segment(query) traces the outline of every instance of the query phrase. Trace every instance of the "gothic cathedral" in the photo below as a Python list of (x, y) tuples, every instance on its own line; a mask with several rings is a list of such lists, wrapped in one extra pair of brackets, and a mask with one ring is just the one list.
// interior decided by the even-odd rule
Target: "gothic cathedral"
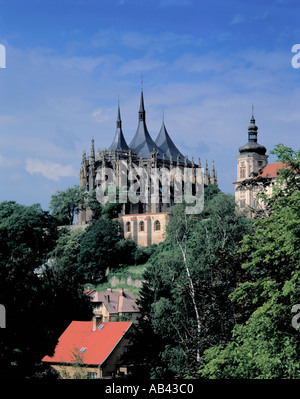
[[(119, 103), (118, 106), (115, 136), (109, 148), (100, 150), (95, 154), (94, 138), (92, 141), (90, 155), (83, 153), (80, 174), (80, 187), (89, 192), (95, 191), (100, 184), (98, 177), (104, 168), (110, 168), (114, 173), (116, 187), (123, 187), (122, 181), (123, 177), (121, 171), (125, 162), (127, 166), (136, 165), (149, 173), (150, 168), (155, 169), (166, 168), (171, 171), (174, 167), (182, 171), (182, 177), (184, 168), (190, 168), (193, 176), (196, 169), (201, 167), (200, 157), (197, 165), (192, 157), (191, 161), (179, 151), (168, 133), (163, 119), (160, 131), (154, 141), (147, 130), (143, 91), (141, 89), (140, 104), (138, 115), (138, 124), (136, 132), (132, 140), (128, 146), (123, 133), (120, 109)], [(158, 202), (148, 201), (135, 203), (129, 202), (124, 203), (119, 218), (125, 239), (130, 238), (136, 241), (139, 245), (148, 246), (154, 243), (158, 243), (164, 239), (164, 232), (167, 220), (168, 211), (174, 204), (174, 192), (171, 187), (170, 203), (161, 200), (161, 186), (159, 186)], [(210, 174), (207, 161), (203, 176), (204, 186), (209, 184), (217, 185), (217, 178), (214, 163)], [(92, 210), (83, 208), (78, 214), (77, 223), (81, 225), (88, 224), (92, 219)]]

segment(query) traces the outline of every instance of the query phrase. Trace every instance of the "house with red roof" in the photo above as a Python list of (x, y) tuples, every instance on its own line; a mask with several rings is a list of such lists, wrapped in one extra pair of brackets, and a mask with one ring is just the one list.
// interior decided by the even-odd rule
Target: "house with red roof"
[(81, 373), (81, 378), (91, 378), (96, 379), (107, 378), (111, 378), (116, 375), (123, 375), (128, 373), (128, 366), (123, 363), (123, 355), (130, 349), (135, 328), (132, 322), (98, 322), (96, 317), (91, 321), (72, 321), (71, 323), (59, 338), (53, 356), (43, 356), (42, 362), (49, 364), (60, 374), (61, 378), (74, 378), (74, 374), (80, 369)]
[(89, 297), (92, 304), (93, 308), (94, 315), (98, 317), (102, 321), (113, 321), (124, 320), (136, 322), (139, 316), (141, 315), (137, 302), (138, 297), (131, 292), (130, 291), (126, 291), (122, 288), (115, 290), (108, 287), (106, 291), (99, 291), (92, 289), (84, 291), (85, 295)]

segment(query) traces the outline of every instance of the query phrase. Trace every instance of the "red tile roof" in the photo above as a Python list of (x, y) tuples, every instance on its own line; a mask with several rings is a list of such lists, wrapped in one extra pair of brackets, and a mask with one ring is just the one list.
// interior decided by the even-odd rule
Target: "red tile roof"
[[(272, 178), (276, 178), (278, 175), (278, 171), (285, 165), (281, 162), (277, 162), (275, 163), (267, 164), (263, 169), (254, 179), (256, 179), (259, 177)], [(244, 180), (239, 180), (234, 182), (233, 183), (233, 184), (240, 183)]]
[(281, 162), (277, 162), (275, 163), (267, 164), (262, 171), (258, 176), (261, 177), (272, 178), (276, 178), (278, 174), (278, 171), (285, 165)]
[(60, 337), (53, 356), (44, 356), (42, 360), (44, 362), (57, 363), (74, 363), (74, 352), (78, 354), (79, 349), (86, 348), (82, 354), (84, 364), (93, 365), (101, 365), (110, 354), (115, 347), (132, 325), (132, 322), (105, 322), (98, 324), (96, 330), (93, 331), (93, 321), (72, 321), (71, 323)]

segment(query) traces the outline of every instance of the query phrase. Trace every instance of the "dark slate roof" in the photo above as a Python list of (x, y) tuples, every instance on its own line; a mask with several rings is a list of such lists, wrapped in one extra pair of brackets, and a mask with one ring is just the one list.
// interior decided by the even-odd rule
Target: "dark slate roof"
[(257, 131), (258, 129), (255, 123), (255, 120), (253, 114), (252, 117), (250, 121), (250, 125), (248, 127), (248, 143), (247, 143), (243, 146), (239, 147), (239, 150), (240, 154), (249, 153), (254, 153), (262, 155), (266, 155), (266, 148), (258, 143), (257, 140)]
[(240, 154), (249, 153), (254, 153), (262, 155), (265, 155), (266, 153), (266, 148), (256, 142), (248, 142), (243, 146), (239, 147), (238, 151), (239, 149)]
[(139, 113), (139, 118), (137, 130), (129, 146), (132, 152), (136, 153), (138, 157), (148, 158), (151, 152), (155, 149), (157, 153), (157, 157), (162, 160), (163, 154), (161, 150), (155, 143), (152, 139), (149, 133), (146, 125), (145, 114), (143, 92), (141, 92), (141, 97)]
[(122, 130), (122, 125), (120, 113), (120, 108), (118, 104), (118, 113), (116, 125), (116, 131), (114, 139), (110, 147), (109, 146), (109, 150), (120, 150), (127, 151), (130, 149), (129, 148), (124, 137)]
[(124, 313), (124, 312), (129, 313), (136, 313), (140, 312), (139, 308), (137, 304), (137, 296), (133, 295), (132, 292), (120, 290), (118, 291), (108, 290), (106, 291), (93, 291), (87, 294), (90, 298), (92, 303), (101, 303), (105, 306), (107, 311), (109, 314)]
[(166, 129), (164, 121), (163, 120), (162, 125), (160, 131), (155, 141), (156, 144), (161, 150), (165, 155), (168, 160), (172, 154), (172, 158), (173, 162), (177, 161), (178, 154), (179, 156), (179, 161), (183, 163), (185, 158), (175, 145), (168, 133)]

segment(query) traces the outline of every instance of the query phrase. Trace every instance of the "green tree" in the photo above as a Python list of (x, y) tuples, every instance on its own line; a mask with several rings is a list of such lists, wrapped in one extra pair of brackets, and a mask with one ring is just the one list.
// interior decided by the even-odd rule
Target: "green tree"
[(94, 220), (98, 220), (102, 215), (103, 208), (97, 199), (96, 194), (96, 190), (92, 190), (91, 192), (87, 192), (83, 194), (84, 200), (81, 206), (83, 210), (90, 209), (92, 212), (92, 219)]
[(101, 282), (104, 281), (106, 269), (118, 267), (119, 263), (118, 253), (116, 250), (116, 246), (120, 240), (120, 227), (118, 222), (105, 218), (101, 218), (93, 221), (86, 229), (82, 237), (80, 245), (80, 251), (78, 257), (78, 265), (79, 269), (78, 271), (83, 277), (85, 281)]
[(259, 219), (255, 222), (252, 234), (245, 235), (240, 253), (246, 258), (242, 268), (248, 272), (248, 279), (240, 284), (231, 296), (234, 304), (244, 316), (241, 322), (236, 324), (233, 330), (231, 342), (226, 345), (216, 346), (207, 350), (204, 356), (205, 362), (200, 369), (200, 376), (208, 378), (300, 378), (299, 349), (299, 330), (294, 329), (291, 324), (292, 316), (291, 312), (293, 305), (299, 303), (300, 293), (300, 210), (299, 173), (300, 151), (296, 152), (282, 145), (277, 145), (273, 151), (277, 156), (279, 161), (285, 164), (279, 175), (279, 183), (276, 187), (271, 198), (265, 198), (269, 209), (269, 217)]
[[(97, 197), (97, 189), (93, 190), (90, 192), (84, 193), (84, 200), (82, 206), (83, 209), (90, 209), (92, 212), (92, 220), (97, 220), (101, 217), (112, 219), (117, 218), (120, 213), (122, 209), (123, 204), (119, 202), (119, 197), (120, 187), (113, 187), (116, 191), (116, 195), (115, 202), (110, 202), (109, 199), (105, 205), (101, 204), (101, 203)], [(107, 196), (108, 194), (108, 187), (104, 191), (104, 195)]]
[(204, 211), (198, 215), (186, 215), (185, 204), (177, 205), (172, 209), (167, 229), (167, 240), (158, 246), (156, 252), (150, 258), (148, 267), (144, 276), (145, 282), (140, 293), (143, 317), (140, 323), (141, 331), (149, 337), (144, 362), (150, 364), (149, 371), (150, 375), (158, 378), (175, 376), (194, 375), (201, 361), (203, 352), (214, 343), (227, 342), (234, 324), (236, 313), (227, 296), (233, 291), (241, 277), (239, 270), (241, 255), (237, 253), (238, 244), (252, 223), (236, 210), (234, 199), (231, 195), (227, 195), (209, 186), (206, 190)]
[(76, 317), (89, 317), (89, 309), (79, 293), (77, 286), (70, 284), (67, 278), (55, 278), (55, 275), (44, 274), (40, 278), (36, 271), (47, 264), (49, 252), (53, 250), (57, 237), (57, 231), (56, 222), (48, 212), (43, 211), (39, 205), (26, 206), (11, 202), (2, 202), (0, 206), (0, 303), (5, 306), (7, 319), (6, 328), (1, 331), (0, 342), (0, 359), (1, 379), (15, 379), (28, 377), (38, 371), (37, 366), (44, 355), (52, 352), (58, 337), (74, 317), (76, 310)]
[(81, 240), (84, 234), (84, 230), (78, 229), (72, 230), (66, 227), (59, 231), (59, 234), (54, 249), (49, 253), (49, 257), (47, 265), (47, 272), (48, 274), (50, 269), (52, 273), (54, 273), (57, 279), (63, 281), (67, 277), (70, 283), (79, 284), (82, 282), (82, 277), (79, 271), (78, 262), (78, 258), (80, 251), (81, 244)]
[(63, 191), (58, 191), (53, 195), (51, 197), (50, 203), (49, 207), (51, 211), (51, 213), (57, 220), (60, 225), (72, 225), (76, 214), (79, 212), (79, 207), (83, 202), (83, 193), (77, 184), (76, 186), (67, 189)]

